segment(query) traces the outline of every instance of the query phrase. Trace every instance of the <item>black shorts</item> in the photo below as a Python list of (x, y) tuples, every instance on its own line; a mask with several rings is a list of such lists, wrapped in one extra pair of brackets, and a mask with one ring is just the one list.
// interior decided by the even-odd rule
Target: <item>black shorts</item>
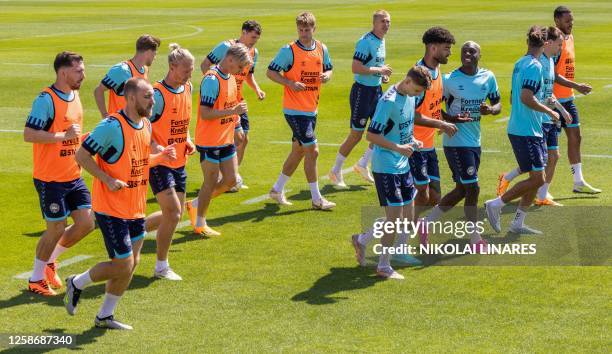
[[(579, 127), (580, 125), (579, 116), (578, 111), (573, 99), (572, 100), (561, 103), (561, 104), (567, 111), (571, 116), (572, 120), (570, 124), (566, 124), (564, 120), (564, 119), (561, 118), (561, 126), (564, 128), (570, 128)], [(562, 118), (562, 116), (558, 110), (556, 110), (559, 114)]]
[(186, 179), (187, 177), (185, 167), (171, 168), (166, 166), (158, 165), (150, 168), (149, 182), (154, 195), (162, 191), (170, 188), (174, 188), (176, 192), (185, 193), (186, 187)]
[(416, 195), (416, 190), (414, 186), (412, 177), (410, 171), (403, 174), (395, 174), (379, 173), (373, 172), (373, 176), (379, 200), (380, 206), (402, 206), (410, 204), (414, 199)]
[(234, 144), (230, 144), (222, 147), (204, 147), (198, 146), (196, 147), (200, 155), (200, 164), (205, 160), (217, 164), (230, 159), (236, 156), (236, 149)]
[(316, 116), (296, 115), (291, 115), (285, 114), (285, 118), (291, 129), (293, 134), (292, 137), (292, 141), (296, 141), (303, 146), (307, 146), (318, 143), (314, 132), (316, 125)]
[(83, 179), (79, 178), (75, 180), (67, 182), (45, 182), (37, 179), (33, 179), (35, 187), (39, 195), (40, 208), (44, 219), (48, 221), (58, 221), (66, 219), (72, 211), (80, 209), (91, 209), (91, 195)]
[(559, 146), (558, 145), (558, 139), (559, 131), (555, 124), (550, 124), (546, 123), (542, 124), (543, 136), (546, 146), (548, 150), (558, 150)]
[(369, 119), (373, 118), (378, 101), (382, 95), (382, 90), (381, 86), (368, 86), (355, 82), (351, 88), (350, 97), (350, 104), (351, 116), (350, 121), (351, 129), (359, 131), (365, 130), (368, 120)]
[(132, 244), (137, 241), (143, 239), (146, 233), (145, 228), (145, 218), (131, 219), (124, 219), (102, 214), (96, 212), (95, 215), (98, 226), (102, 233), (109, 258), (114, 259), (116, 258), (121, 259), (129, 257), (132, 253)]
[(547, 162), (547, 151), (543, 137), (527, 136), (520, 136), (508, 134), (513, 150), (521, 172), (540, 171), (544, 170)]
[(418, 150), (413, 152), (409, 159), (410, 169), (416, 185), (424, 185), (428, 184), (433, 180), (440, 181), (439, 164), (436, 151), (432, 148), (431, 150)]
[(453, 180), (457, 183), (465, 184), (476, 183), (478, 182), (478, 171), (480, 162), (481, 148), (479, 147), (448, 147), (444, 146), (444, 151), (447, 161), (452, 172)]

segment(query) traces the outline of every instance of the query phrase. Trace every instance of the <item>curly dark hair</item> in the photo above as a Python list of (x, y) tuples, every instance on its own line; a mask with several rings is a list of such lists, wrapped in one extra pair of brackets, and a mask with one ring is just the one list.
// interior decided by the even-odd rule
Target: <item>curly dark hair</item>
[(453, 35), (445, 28), (438, 26), (427, 29), (428, 30), (423, 34), (422, 41), (425, 45), (432, 44), (442, 44), (440, 43), (449, 44), (455, 44), (455, 40)]

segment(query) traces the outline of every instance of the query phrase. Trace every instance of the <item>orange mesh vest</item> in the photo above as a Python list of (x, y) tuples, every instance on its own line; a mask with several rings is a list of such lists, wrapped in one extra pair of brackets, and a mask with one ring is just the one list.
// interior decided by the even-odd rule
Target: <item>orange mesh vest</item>
[(290, 44), (293, 55), (293, 65), (286, 73), (285, 71), (283, 76), (291, 80), (304, 83), (306, 87), (305, 91), (296, 92), (285, 86), (284, 88), (283, 107), (287, 109), (308, 112), (316, 112), (318, 107), (321, 83), (320, 76), (323, 71), (323, 47), (319, 41), (315, 41), (315, 50), (303, 50), (295, 41)]
[[(125, 107), (125, 100), (124, 96), (117, 95), (114, 90), (110, 89), (109, 93), (108, 110), (108, 114), (117, 112), (121, 109)], [(131, 77), (139, 77), (148, 80), (148, 68), (145, 66), (144, 74), (139, 71), (135, 66), (131, 60), (123, 62), (128, 65), (131, 73)]]
[[(49, 144), (33, 143), (33, 178), (47, 182), (65, 182), (77, 179), (81, 176), (81, 168), (77, 163), (75, 157), (76, 151), (81, 143), (79, 136), (73, 139)], [(49, 86), (42, 91), (49, 94), (53, 100), (54, 110), (53, 122), (48, 132), (52, 133), (65, 131), (73, 124), (78, 124), (83, 128), (83, 109), (80, 100), (78, 91), (74, 91), (74, 99), (68, 102), (59, 97)]]
[[(562, 47), (558, 61), (555, 67), (555, 73), (573, 81), (575, 77), (575, 56), (573, 35), (569, 35), (563, 39)], [(573, 97), (573, 89), (568, 87), (563, 86), (555, 82), (553, 88), (553, 94), (559, 99), (569, 98)]]
[(161, 82), (156, 82), (153, 87), (160, 91), (164, 100), (164, 108), (159, 119), (152, 123), (152, 136), (155, 141), (163, 146), (167, 146), (176, 143), (175, 147), (177, 156), (176, 160), (168, 162), (161, 162), (160, 165), (172, 168), (177, 168), (185, 166), (187, 160), (186, 151), (186, 144), (191, 116), (192, 103), (191, 86), (189, 83), (185, 84), (183, 92), (178, 94), (171, 91)]
[(92, 197), (92, 207), (94, 211), (119, 218), (128, 219), (136, 219), (145, 217), (147, 189), (149, 170), (149, 160), (151, 140), (151, 124), (148, 119), (144, 119), (142, 128), (138, 129), (134, 128), (120, 112), (108, 115), (120, 121), (124, 145), (119, 159), (113, 163), (106, 162), (98, 154), (97, 162), (102, 171), (114, 178), (125, 182), (128, 186), (114, 192), (110, 191), (105, 183), (94, 177)]
[[(442, 78), (442, 73), (438, 67), (438, 75), (436, 79), (432, 81), (430, 89), (426, 90), (423, 101), (420, 106), (416, 110), (417, 112), (426, 117), (437, 119), (441, 119), (441, 106), (443, 93)], [(426, 149), (433, 148), (434, 144), (434, 138), (436, 130), (435, 128), (416, 125), (414, 127), (414, 138), (423, 142), (423, 148)]]
[[(230, 115), (213, 119), (202, 119), (200, 114), (201, 106), (198, 106), (198, 117), (196, 125), (196, 138), (195, 136), (196, 145), (206, 147), (212, 147), (228, 145), (234, 143), (234, 131), (236, 123), (239, 119), (238, 115)], [(227, 79), (223, 78), (215, 67), (207, 72), (205, 76), (210, 75), (216, 76), (219, 84), (219, 93), (213, 107), (214, 110), (223, 110), (228, 109), (237, 105), (237, 89), (235, 77), (231, 73)]]
[[(242, 93), (243, 84), (250, 72), (252, 65), (248, 65), (238, 74), (234, 75), (236, 81), (237, 89), (237, 101), (241, 103), (244, 99)], [(248, 54), (253, 61), (255, 54), (255, 47), (249, 48)], [(239, 42), (236, 40), (229, 40), (229, 43), (232, 45)]]

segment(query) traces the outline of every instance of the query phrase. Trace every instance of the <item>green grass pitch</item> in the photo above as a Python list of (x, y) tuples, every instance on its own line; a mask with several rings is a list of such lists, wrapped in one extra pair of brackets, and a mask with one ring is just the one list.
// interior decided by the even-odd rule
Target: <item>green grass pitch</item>
[[(515, 165), (504, 123), (494, 121), (509, 115), (509, 80), (514, 61), (526, 51), (525, 34), (530, 24), (552, 25), (552, 11), (559, 3), (546, 1), (401, 1), (379, 2), (319, 0), (298, 3), (285, 1), (0, 1), (0, 271), (0, 333), (76, 333), (79, 349), (100, 352), (290, 351), (309, 352), (364, 351), (372, 352), (441, 351), (488, 352), (609, 352), (611, 343), (611, 274), (609, 266), (442, 267), (402, 268), (406, 281), (377, 281), (373, 268), (357, 268), (348, 238), (360, 230), (362, 206), (376, 206), (376, 191), (353, 174), (348, 174), (349, 191), (337, 191), (321, 182), (324, 195), (339, 205), (331, 212), (311, 212), (308, 188), (300, 167), (289, 183), (291, 206), (281, 208), (266, 201), (242, 204), (267, 192), (278, 175), (289, 147), (290, 133), (281, 112), (281, 87), (265, 78), (266, 67), (281, 46), (296, 38), (294, 17), (301, 10), (311, 10), (318, 18), (316, 37), (328, 45), (334, 66), (333, 80), (322, 89), (317, 131), (320, 143), (340, 144), (348, 132), (348, 97), (353, 78), (350, 69), (355, 40), (370, 28), (372, 11), (383, 7), (392, 14), (392, 26), (387, 38), (387, 61), (394, 69), (393, 83), (425, 52), (419, 38), (428, 27), (441, 24), (452, 31), (458, 41), (444, 73), (459, 66), (459, 44), (473, 39), (482, 45), (481, 65), (495, 72), (502, 92), (503, 111), (500, 116), (483, 119), (483, 148), (500, 152), (483, 152), (480, 172), (481, 202), (494, 196), (497, 174)], [(198, 57), (193, 79), (197, 91), (200, 82), (199, 63), (217, 42), (237, 36), (242, 22), (253, 17), (263, 25), (256, 79), (267, 93), (265, 102), (258, 102), (250, 89), (245, 89), (251, 116), (251, 140), (241, 172), (250, 189), (215, 199), (209, 213), (210, 224), (224, 234), (220, 238), (206, 239), (192, 235), (188, 228), (177, 229), (170, 255), (171, 266), (186, 280), (178, 283), (152, 280), (156, 244), (151, 236), (145, 240), (142, 260), (130, 288), (117, 307), (117, 316), (136, 328), (128, 333), (106, 332), (91, 328), (105, 289), (101, 283), (86, 289), (76, 317), (67, 316), (60, 296), (48, 299), (25, 292), (26, 282), (13, 276), (31, 270), (36, 242), (44, 227), (31, 177), (31, 148), (19, 132), (38, 92), (54, 80), (52, 60), (60, 50), (74, 50), (85, 56), (87, 78), (81, 90), (87, 131), (100, 119), (91, 93), (111, 65), (131, 57), (136, 37), (147, 32), (162, 37), (162, 45), (149, 77), (161, 80), (167, 69), (167, 44), (176, 41)], [(593, 84), (593, 94), (577, 99), (582, 121), (584, 174), (591, 184), (605, 191), (595, 198), (572, 195), (565, 136), (560, 138), (561, 158), (551, 192), (568, 207), (612, 207), (610, 103), (612, 99), (611, 21), (612, 3), (605, 1), (566, 1), (574, 13), (578, 80)], [(60, 269), (60, 276), (82, 271), (107, 257), (98, 229), (59, 259), (86, 255), (92, 257)], [(188, 165), (188, 195), (193, 198), (203, 179), (195, 158)], [(338, 146), (320, 146), (319, 175), (326, 175), (334, 160)], [(451, 187), (450, 173), (443, 156), (440, 165), (445, 192)], [(362, 142), (348, 159), (346, 168), (356, 161), (366, 145)], [(501, 238), (487, 228), (485, 238)], [(152, 198), (148, 211), (159, 209)], [(512, 214), (505, 214), (503, 221), (506, 226)], [(555, 224), (554, 211), (546, 221)]]

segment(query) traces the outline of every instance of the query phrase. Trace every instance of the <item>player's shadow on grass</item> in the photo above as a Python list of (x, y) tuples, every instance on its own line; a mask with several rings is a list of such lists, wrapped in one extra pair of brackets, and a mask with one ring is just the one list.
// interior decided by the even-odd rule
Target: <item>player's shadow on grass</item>
[(311, 305), (324, 305), (333, 304), (339, 301), (349, 299), (345, 297), (332, 296), (338, 292), (362, 289), (370, 287), (378, 282), (383, 280), (374, 274), (374, 269), (370, 268), (352, 267), (339, 267), (335, 268), (331, 268), (329, 273), (319, 279), (307, 290), (293, 296), (291, 300), (297, 302), (305, 302)]
[(42, 231), (31, 232), (27, 232), (22, 234), (23, 236), (32, 237), (39, 237), (43, 234), (45, 230), (40, 230)]
[[(45, 303), (51, 306), (58, 307), (63, 307), (63, 294), (59, 294), (55, 296), (45, 297), (31, 292), (24, 288), (20, 293), (9, 299), (4, 300), (0, 300), (0, 309), (8, 308), (22, 305), (26, 305), (38, 303)], [(88, 287), (82, 292), (81, 299), (91, 299), (101, 297), (105, 294), (105, 283), (102, 282)], [(140, 275), (134, 275), (129, 287), (129, 290), (139, 289), (148, 287), (154, 280), (148, 277)], [(24, 281), (23, 285), (28, 284)]]
[[(97, 338), (106, 334), (107, 330), (92, 326), (90, 329), (86, 330), (79, 334), (73, 333), (67, 333), (65, 328), (55, 328), (45, 329), (42, 331), (44, 335), (60, 335), (71, 334), (75, 336), (74, 341), (71, 346), (62, 347), (62, 349), (79, 350), (85, 350), (84, 345), (92, 344), (97, 342)], [(40, 353), (40, 354), (49, 352), (53, 350), (57, 350), (59, 348), (27, 348), (23, 346), (17, 346), (0, 351), (0, 353), (21, 353), (25, 352), (32, 353)]]
[(590, 199), (599, 199), (599, 197), (595, 195), (575, 195), (571, 196), (557, 198), (554, 198), (555, 201), (571, 200)]
[[(321, 190), (321, 195), (331, 195), (339, 193), (361, 191), (368, 189), (362, 185), (351, 185), (346, 188), (337, 188), (331, 185), (325, 185)], [(302, 190), (297, 194), (291, 195), (286, 198), (292, 200), (298, 201), (309, 200), (312, 198), (311, 194), (309, 190)]]

